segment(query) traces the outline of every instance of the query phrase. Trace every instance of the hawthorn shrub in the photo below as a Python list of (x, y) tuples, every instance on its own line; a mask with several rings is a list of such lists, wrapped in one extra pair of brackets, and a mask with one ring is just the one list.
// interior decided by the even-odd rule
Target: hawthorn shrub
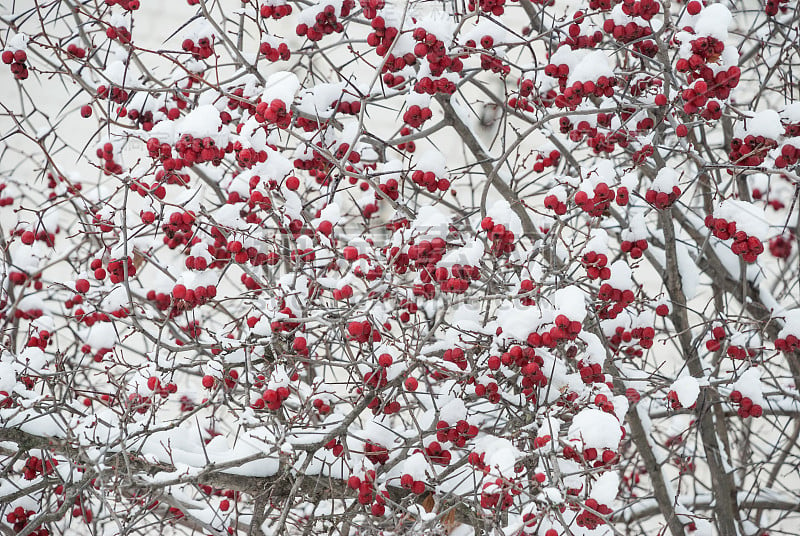
[(798, 5), (797, 1), (528, 0), (448, 2), (355, 0), (42, 0), (5, 3), (1, 17), (2, 95), (0, 182), (0, 521), (3, 534), (48, 536), (58, 534), (274, 534), (739, 535), (796, 534), (800, 453), (800, 289)]

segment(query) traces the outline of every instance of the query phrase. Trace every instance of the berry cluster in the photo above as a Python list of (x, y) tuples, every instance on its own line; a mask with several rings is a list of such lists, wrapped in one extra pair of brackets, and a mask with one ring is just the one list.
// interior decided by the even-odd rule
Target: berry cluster
[(185, 265), (187, 269), (191, 270), (195, 270), (202, 271), (208, 268), (208, 260), (205, 256), (199, 255), (188, 255), (185, 261)]
[[(596, 136), (598, 132), (597, 128), (593, 126), (586, 120), (579, 121), (577, 124), (573, 124), (569, 117), (564, 116), (559, 119), (559, 126), (561, 133), (568, 134), (571, 141), (577, 142), (582, 140), (587, 136), (592, 137)], [(599, 119), (597, 124), (600, 124)]]
[(474, 11), (478, 10), (497, 16), (503, 15), (504, 11), (505, 0), (469, 0), (467, 7), (468, 7), (469, 11)]
[(617, 84), (617, 79), (613, 76), (601, 76), (595, 81), (575, 81), (571, 86), (563, 88), (563, 93), (557, 96), (554, 102), (555, 106), (559, 108), (566, 108), (573, 110), (583, 101), (584, 97), (611, 97), (614, 93), (614, 88)]
[[(463, 68), (463, 63), (459, 57), (452, 57), (448, 55), (444, 42), (434, 34), (421, 27), (416, 27), (413, 32), (412, 36), (417, 43), (414, 48), (414, 54), (419, 58), (425, 57), (429, 64), (430, 73), (434, 77), (440, 77), (446, 69), (454, 73), (460, 72)], [(451, 94), (455, 91), (455, 87), (450, 88), (453, 83), (445, 79), (435, 81), (427, 77), (423, 77), (418, 81), (419, 90), (415, 85), (415, 90), (419, 93), (429, 93), (434, 90), (447, 94)], [(446, 87), (440, 87), (439, 82), (446, 83)]]
[(739, 405), (737, 412), (740, 417), (743, 418), (753, 417), (755, 418), (759, 417), (763, 414), (763, 410), (762, 406), (753, 402), (751, 398), (743, 396), (739, 390), (735, 390), (730, 393), (730, 399), (733, 404)]
[(29, 339), (26, 345), (28, 347), (37, 347), (43, 350), (50, 344), (52, 343), (52, 339), (50, 337), (50, 332), (46, 330), (38, 330), (38, 334), (32, 334)]
[(737, 231), (736, 222), (729, 222), (723, 218), (715, 218), (710, 215), (705, 218), (705, 224), (707, 228), (711, 229), (714, 236), (722, 240), (734, 239), (731, 249), (735, 254), (741, 256), (746, 262), (751, 263), (755, 262), (757, 258), (764, 250), (764, 246), (760, 239), (754, 236), (750, 236), (744, 231)]
[(655, 189), (648, 189), (645, 194), (645, 200), (657, 209), (662, 210), (670, 208), (675, 201), (679, 198), (682, 192), (678, 186), (673, 186), (671, 191), (659, 191)]
[(508, 350), (499, 356), (491, 356), (488, 361), (487, 366), (492, 371), (500, 369), (501, 365), (516, 369), (521, 377), (519, 384), (522, 388), (522, 393), (528, 401), (536, 402), (536, 396), (535, 389), (545, 387), (549, 381), (542, 370), (544, 364), (543, 359), (535, 353), (534, 347), (547, 346), (554, 346), (561, 340), (574, 340), (583, 328), (579, 322), (571, 322), (562, 315), (556, 319), (556, 325), (548, 331), (542, 334), (536, 333), (531, 333), (528, 338), (529, 347), (522, 347), (518, 345), (511, 346)]
[(578, 49), (593, 48), (603, 40), (603, 33), (597, 29), (589, 35), (582, 35), (580, 24), (586, 20), (585, 16), (583, 11), (576, 11), (573, 15), (573, 23), (568, 26), (568, 36), (561, 43), (561, 45), (567, 45), (574, 50)]
[(792, 251), (793, 243), (795, 240), (794, 233), (790, 231), (790, 232), (772, 238), (769, 242), (769, 249), (771, 254), (775, 257), (781, 259), (788, 259)]
[(629, 305), (634, 301), (634, 292), (628, 289), (624, 290), (617, 289), (613, 287), (608, 283), (604, 283), (600, 288), (597, 295), (598, 299), (604, 302), (609, 302), (606, 304), (598, 304), (598, 314), (601, 319), (613, 319)]
[(274, 124), (283, 129), (287, 128), (291, 122), (292, 112), (288, 108), (286, 103), (280, 99), (274, 99), (269, 103), (263, 102), (259, 102), (256, 108), (255, 119), (260, 123), (267, 123)]
[[(262, 394), (261, 399), (256, 400), (256, 406), (260, 406), (258, 400), (261, 400), (261, 406), (265, 406), (270, 410), (274, 411), (280, 409), (284, 401), (289, 397), (290, 391), (288, 387), (284, 386), (281, 386), (274, 389), (265, 389)], [(260, 409), (259, 407), (255, 409)]]
[[(31, 519), (36, 518), (36, 512), (32, 510), (25, 510), (23, 506), (18, 506), (6, 515), (6, 521), (11, 524), (15, 533), (20, 533), (25, 529)], [(45, 528), (41, 527), (28, 533), (32, 536), (49, 536), (49, 531)]]
[(43, 229), (36, 232), (29, 230), (20, 229), (13, 230), (12, 234), (19, 236), (22, 243), (28, 245), (32, 245), (36, 240), (44, 242), (47, 246), (53, 246), (55, 238), (55, 233), (49, 233)]
[(597, 405), (600, 410), (606, 413), (615, 414), (615, 408), (613, 402), (609, 401), (607, 396), (601, 393), (596, 395), (594, 399), (594, 404)]
[(58, 461), (43, 460), (35, 456), (31, 456), (27, 460), (22, 471), (25, 480), (34, 480), (38, 476), (52, 473), (54, 465), (58, 465)]
[(485, 482), (482, 488), (480, 502), (482, 507), (486, 509), (495, 509), (506, 510), (513, 504), (514, 496), (519, 495), (522, 490), (521, 485), (513, 483), (498, 476), (494, 481)]
[(546, 76), (557, 79), (560, 91), (563, 91), (566, 87), (566, 83), (569, 75), (570, 69), (569, 65), (565, 64), (560, 64), (548, 63), (545, 67), (544, 72)]
[[(540, 173), (544, 171), (545, 168), (557, 166), (560, 160), (561, 154), (558, 150), (552, 150), (545, 156), (541, 153), (537, 153), (533, 168), (534, 172)], [(547, 199), (545, 199), (545, 203), (547, 203)]]
[(677, 392), (673, 390), (670, 390), (667, 395), (667, 401), (672, 409), (682, 409), (683, 407), (679, 399)]
[(132, 38), (130, 30), (124, 26), (110, 26), (106, 29), (105, 33), (108, 38), (112, 40), (117, 40), (123, 44), (129, 44)]
[(430, 108), (426, 106), (420, 106), (415, 104), (408, 107), (403, 116), (403, 121), (412, 128), (418, 128), (426, 121), (432, 117), (432, 112)]
[(729, 157), (732, 163), (745, 166), (759, 166), (764, 160), (768, 152), (777, 146), (776, 140), (759, 135), (747, 135), (744, 139), (736, 138), (731, 139)]
[(513, 109), (528, 112), (533, 112), (535, 109), (532, 104), (527, 98), (521, 96), (519, 97), (510, 97), (507, 103), (508, 106)]
[(174, 146), (186, 165), (199, 164), (209, 162), (216, 166), (220, 165), (226, 152), (232, 151), (232, 143), (229, 151), (216, 145), (215, 141), (210, 137), (196, 138), (189, 134), (183, 134)]
[(102, 168), (105, 175), (118, 174), (123, 172), (121, 165), (114, 160), (114, 147), (112, 143), (106, 142), (102, 147), (97, 149), (96, 152), (97, 157), (103, 160)]
[(485, 217), (481, 223), (481, 229), (486, 231), (491, 242), (491, 250), (494, 255), (498, 257), (511, 252), (515, 250), (515, 237), (514, 233), (501, 224), (495, 224), (491, 217)]
[(465, 353), (463, 349), (458, 347), (453, 348), (445, 350), (443, 353), (443, 360), (455, 364), (460, 370), (464, 370), (468, 367), (468, 362), (466, 358)]
[(623, 186), (619, 187), (616, 192), (604, 182), (599, 182), (594, 188), (594, 194), (592, 198), (589, 198), (589, 194), (584, 190), (580, 190), (575, 194), (574, 199), (575, 203), (585, 212), (592, 216), (602, 216), (609, 207), (613, 200), (620, 206), (628, 205), (629, 195), (627, 188)]
[(520, 289), (518, 293), (520, 295), (525, 295), (519, 299), (522, 305), (530, 306), (535, 305), (536, 301), (534, 297), (531, 295), (537, 287), (531, 279), (523, 279), (520, 283)]
[(381, 336), (379, 331), (373, 327), (369, 321), (366, 320), (361, 322), (356, 321), (348, 323), (347, 330), (350, 339), (360, 343), (377, 342), (381, 342)]
[(507, 76), (510, 72), (511, 68), (510, 65), (504, 64), (503, 60), (498, 56), (482, 53), (480, 56), (480, 65), (483, 70), (499, 74), (503, 77)]
[[(600, 517), (597, 514), (608, 516), (612, 513), (612, 509), (608, 506), (604, 504), (600, 504), (593, 498), (589, 498), (584, 502), (587, 509), (583, 509), (578, 515), (575, 520), (577, 525), (591, 530), (596, 528), (601, 525), (605, 524), (605, 521)], [(658, 3), (654, 5), (658, 8)], [(638, 4), (644, 2), (636, 2)]]
[[(245, 247), (243, 243), (239, 240), (231, 239), (224, 247), (231, 256), (232, 261), (239, 264), (249, 263), (254, 266), (260, 266), (267, 263), (270, 259), (269, 254), (260, 251), (254, 246)], [(217, 246), (214, 253), (219, 260), (221, 247)]]
[(287, 3), (280, 3), (274, 0), (270, 0), (268, 4), (261, 5), (259, 13), (262, 18), (272, 18), (277, 20), (289, 15), (292, 13), (292, 6)]
[(482, 277), (478, 266), (474, 266), (455, 264), (449, 268), (443, 267), (439, 267), (434, 272), (434, 280), (439, 283), (442, 292), (447, 293), (461, 294), (467, 291), (471, 280), (478, 280)]
[(660, 4), (655, 0), (622, 0), (621, 10), (627, 15), (631, 17), (640, 17), (647, 21), (651, 20), (660, 10)]
[(337, 112), (350, 115), (358, 115), (361, 111), (362, 107), (361, 102), (357, 97), (354, 97), (345, 93), (341, 97), (337, 103), (333, 103), (337, 111)]
[[(623, 344), (627, 345), (623, 350), (626, 355), (630, 356), (641, 357), (643, 354), (641, 348), (648, 349), (652, 347), (655, 334), (653, 326), (639, 327), (628, 329), (622, 326), (618, 326), (615, 330), (614, 334), (609, 340), (609, 345), (611, 349), (617, 352)], [(640, 348), (635, 348), (634, 344), (638, 345)], [(636, 338), (637, 342), (633, 343)]]
[(126, 259), (118, 259), (109, 261), (107, 265), (106, 269), (102, 268), (102, 259), (95, 259), (90, 263), (90, 267), (93, 271), (94, 277), (99, 281), (104, 279), (108, 275), (112, 284), (116, 284), (122, 282), (125, 277), (125, 272), (127, 268), (127, 277), (133, 277), (137, 271), (136, 267), (131, 257), (126, 257)]
[(610, 268), (607, 267), (608, 259), (606, 254), (593, 251), (589, 251), (584, 254), (581, 261), (587, 271), (587, 277), (592, 280), (600, 279), (602, 280), (606, 280), (610, 278), (611, 274)]
[(412, 266), (417, 269), (424, 268), (420, 273), (420, 278), (424, 285), (414, 284), (414, 295), (431, 297), (435, 294), (433, 285), (431, 282), (436, 269), (435, 265), (440, 261), (445, 250), (445, 242), (441, 239), (436, 238), (430, 241), (424, 240), (417, 245), (411, 245), (408, 250), (408, 254), (399, 254), (395, 264), (395, 270), (399, 273), (405, 273), (409, 266), (409, 261), (413, 261)]
[(436, 173), (432, 171), (424, 171), (417, 169), (411, 175), (411, 179), (417, 184), (432, 193), (437, 191), (437, 190), (445, 192), (450, 189), (450, 181), (446, 178), (441, 178), (437, 177)]
[(723, 342), (727, 337), (727, 334), (724, 326), (719, 325), (712, 328), (712, 339), (706, 340), (706, 347), (709, 351), (714, 352), (718, 351), (721, 347)]
[[(371, 22), (372, 32), (368, 35), (367, 40), (368, 44), (376, 48), (376, 53), (380, 56), (386, 56), (399, 31), (396, 27), (386, 25), (386, 21), (383, 17), (375, 15)], [(398, 71), (406, 67), (416, 63), (416, 58), (411, 52), (399, 57), (392, 55), (388, 56), (384, 65), (383, 72), (394, 71)], [(379, 0), (381, 4), (384, 0)], [(374, 0), (372, 1), (377, 4), (378, 3)]]
[(270, 62), (285, 61), (289, 60), (291, 56), (290, 50), (287, 44), (282, 42), (276, 46), (274, 46), (268, 42), (261, 42), (259, 49), (260, 53)]
[(377, 15), (378, 11), (383, 9), (385, 6), (385, 0), (358, 0), (362, 8), (362, 12), (365, 18), (369, 20), (374, 19)]
[(312, 403), (314, 407), (319, 413), (321, 415), (326, 415), (330, 413), (331, 409), (331, 405), (324, 400), (320, 398), (316, 398)]
[(196, 60), (206, 59), (212, 56), (214, 52), (212, 38), (206, 37), (201, 37), (196, 42), (192, 39), (188, 38), (183, 40), (182, 45), (182, 49), (186, 52), (191, 53), (192, 57)]
[(734, 236), (734, 241), (731, 245), (731, 250), (737, 255), (743, 258), (746, 262), (750, 263), (755, 262), (757, 258), (764, 250), (763, 243), (757, 237), (748, 235), (743, 231), (737, 231)]
[(781, 338), (776, 338), (774, 343), (777, 350), (787, 353), (791, 353), (799, 349), (800, 349), (800, 338), (793, 334), (790, 334), (785, 337)]
[(626, 24), (618, 24), (612, 19), (608, 19), (604, 21), (603, 28), (604, 31), (622, 43), (629, 43), (635, 41), (642, 41), (635, 44), (641, 47), (645, 46), (645, 50), (649, 51), (649, 45), (643, 45), (648, 41), (652, 44), (652, 40), (643, 40), (652, 34), (652, 29), (648, 26), (640, 26), (635, 22), (631, 21)]
[[(399, 182), (394, 178), (390, 178), (378, 185), (381, 192), (394, 201), (398, 199), (400, 194), (399, 187)], [(401, 227), (405, 226), (405, 224), (399, 224), (399, 219), (398, 222), (386, 224), (390, 230), (396, 230)], [(395, 225), (399, 225), (398, 227), (394, 227)]]
[(216, 296), (217, 289), (215, 285), (199, 286), (188, 290), (184, 284), (176, 284), (173, 288), (171, 293), (174, 300), (181, 302), (190, 308), (202, 304)]
[(133, 11), (139, 9), (140, 5), (140, 0), (105, 0), (105, 3), (110, 6), (118, 5), (122, 8), (127, 11)]
[[(257, 151), (252, 148), (243, 146), (240, 141), (233, 142), (233, 152), (240, 167), (247, 169), (266, 161), (268, 154), (265, 150)], [(253, 204), (257, 203), (259, 201), (253, 201)]]
[(155, 304), (159, 311), (170, 311), (170, 316), (175, 317), (190, 309), (206, 303), (207, 301), (215, 298), (217, 294), (217, 288), (215, 285), (199, 286), (197, 288), (187, 289), (185, 284), (177, 284), (172, 289), (171, 294), (149, 290), (147, 293), (147, 299)]
[(195, 221), (195, 215), (193, 211), (181, 212), (177, 211), (170, 214), (168, 222), (162, 224), (162, 229), (165, 233), (164, 242), (171, 250), (185, 244), (189, 244), (192, 240), (193, 234), (193, 225)]
[(773, 17), (777, 15), (779, 11), (785, 13), (788, 9), (788, 5), (787, 7), (788, 0), (766, 0), (765, 9), (765, 13), (769, 16)]
[(420, 495), (425, 492), (426, 488), (425, 483), (419, 480), (415, 480), (413, 476), (409, 474), (403, 474), (400, 478), (400, 483), (402, 488), (410, 490), (413, 494)]
[(15, 79), (20, 80), (24, 80), (28, 78), (28, 69), (26, 64), (27, 54), (24, 49), (19, 49), (15, 50), (5, 50), (2, 54), (2, 59), (3, 63), (10, 66), (11, 73), (13, 74)]
[(167, 398), (171, 394), (176, 393), (178, 389), (177, 384), (170, 382), (166, 384), (162, 384), (159, 378), (154, 376), (150, 376), (152, 377), (148, 378), (147, 385), (149, 389), (163, 398)]
[(755, 357), (759, 351), (755, 348), (751, 348), (732, 344), (730, 344), (726, 351), (727, 356), (732, 359), (738, 359), (742, 360)]
[(775, 166), (778, 168), (784, 168), (796, 164), (800, 159), (800, 148), (787, 141), (780, 149), (780, 155), (775, 160)]
[(580, 452), (571, 446), (568, 445), (563, 447), (563, 454), (566, 459), (571, 459), (579, 463), (583, 463), (587, 462), (594, 467), (602, 467), (611, 464), (619, 457), (615, 451), (603, 448), (599, 453), (597, 448), (591, 447), (585, 448)]
[[(560, 199), (558, 194), (550, 194), (544, 198), (544, 204), (545, 208), (553, 211), (557, 215), (562, 215), (566, 214), (567, 210), (567, 206), (564, 200)], [(566, 199), (566, 196), (563, 197)]]
[(459, 447), (465, 446), (466, 442), (471, 439), (476, 437), (478, 433), (478, 427), (473, 425), (469, 425), (467, 421), (462, 419), (456, 422), (456, 424), (451, 426), (447, 421), (441, 420), (436, 425), (437, 432), (436, 436), (438, 441), (442, 443), (448, 441)]
[(372, 505), (370, 510), (373, 516), (383, 516), (385, 513), (385, 505), (388, 494), (385, 490), (379, 491), (375, 489), (375, 470), (366, 470), (363, 479), (356, 476), (351, 476), (348, 480), (348, 487), (358, 491), (358, 502), (363, 505)]
[[(320, 41), (324, 35), (343, 32), (344, 28), (342, 24), (337, 17), (336, 8), (332, 5), (326, 5), (321, 11), (317, 12), (314, 18), (314, 23), (310, 26), (305, 23), (301, 23), (296, 26), (296, 34), (299, 36), (305, 36), (312, 41)], [(348, 17), (355, 4), (354, 0), (343, 0), (338, 17), (344, 18)]]
[(648, 249), (648, 242), (643, 239), (639, 240), (623, 240), (620, 244), (620, 248), (624, 253), (629, 253), (632, 259), (637, 259), (641, 257), (644, 251)]

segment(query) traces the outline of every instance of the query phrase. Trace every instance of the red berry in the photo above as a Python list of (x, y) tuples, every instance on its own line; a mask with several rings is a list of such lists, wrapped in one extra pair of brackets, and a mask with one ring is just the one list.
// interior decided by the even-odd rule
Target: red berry
[(24, 244), (29, 245), (33, 244), (35, 240), (35, 235), (33, 232), (29, 231), (25, 231), (21, 236), (21, 240)]
[(291, 176), (287, 178), (285, 183), (287, 188), (290, 190), (295, 191), (299, 188), (300, 184), (300, 181), (298, 177), (294, 176)]
[(358, 257), (358, 251), (356, 247), (352, 246), (348, 246), (343, 249), (343, 255), (346, 261), (355, 261)]
[(178, 284), (173, 287), (172, 296), (176, 299), (184, 299), (187, 294), (187, 290), (185, 286), (181, 284)]

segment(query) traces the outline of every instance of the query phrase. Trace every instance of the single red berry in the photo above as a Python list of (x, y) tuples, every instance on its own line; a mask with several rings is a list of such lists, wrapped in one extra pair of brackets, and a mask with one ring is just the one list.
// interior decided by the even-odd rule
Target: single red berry
[(35, 234), (31, 231), (26, 231), (21, 235), (21, 239), (24, 244), (29, 245), (33, 244), (35, 240)]
[(300, 184), (300, 181), (298, 177), (294, 176), (291, 176), (286, 179), (286, 187), (290, 190), (295, 191), (299, 188)]
[(187, 290), (185, 286), (181, 284), (178, 284), (173, 287), (172, 294), (175, 299), (181, 299), (185, 298), (187, 294)]
[(90, 287), (90, 282), (86, 279), (78, 279), (75, 284), (76, 292), (83, 294), (84, 294), (89, 291)]

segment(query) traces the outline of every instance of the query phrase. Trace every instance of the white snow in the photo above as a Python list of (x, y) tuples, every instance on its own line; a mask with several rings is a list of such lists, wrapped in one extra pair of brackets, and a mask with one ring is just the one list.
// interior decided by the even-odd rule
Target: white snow
[(700, 392), (700, 386), (696, 378), (689, 375), (684, 375), (671, 384), (670, 390), (675, 391), (678, 397), (678, 400), (683, 408), (689, 408), (696, 402)]
[(585, 408), (574, 417), (568, 433), (569, 438), (581, 439), (585, 448), (600, 448), (617, 449), (622, 437), (622, 433), (619, 422), (615, 416), (595, 408)]

